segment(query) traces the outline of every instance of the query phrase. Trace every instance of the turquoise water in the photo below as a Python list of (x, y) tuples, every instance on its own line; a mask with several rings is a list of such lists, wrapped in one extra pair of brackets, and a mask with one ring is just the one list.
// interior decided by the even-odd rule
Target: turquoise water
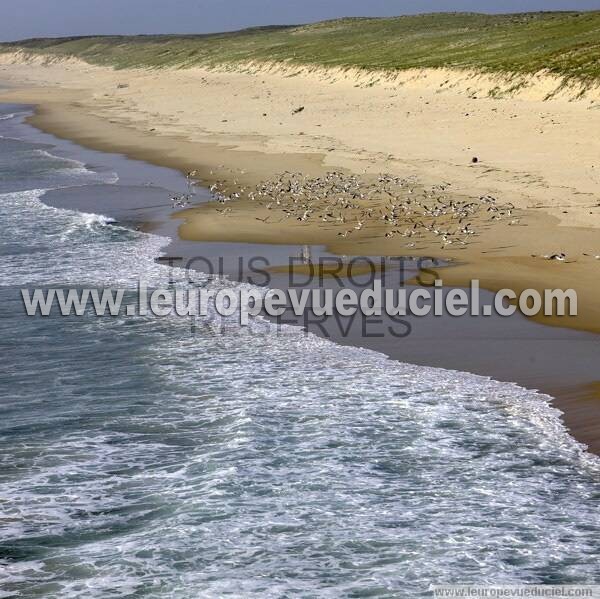
[[(119, 184), (117, 173), (91, 168), (32, 143), (0, 137), (0, 289), (3, 363), (0, 372), (0, 597), (425, 597), (430, 583), (594, 583), (600, 579), (600, 468), (566, 432), (544, 395), (472, 375), (395, 363), (374, 352), (341, 346), (289, 329), (275, 336), (263, 322), (242, 330), (230, 321), (225, 335), (212, 315), (191, 331), (187, 319), (142, 317), (25, 317), (19, 291), (21, 287), (121, 286), (133, 299), (138, 276), (160, 286), (169, 280), (169, 271), (153, 261), (169, 240), (110, 224), (103, 216), (53, 208), (43, 204), (45, 190), (104, 183)], [(187, 284), (180, 272), (176, 284)]]

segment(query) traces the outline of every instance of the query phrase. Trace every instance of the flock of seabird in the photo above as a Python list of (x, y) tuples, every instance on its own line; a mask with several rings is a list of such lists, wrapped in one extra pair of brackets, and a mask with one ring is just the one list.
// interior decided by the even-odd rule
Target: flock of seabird
[(173, 209), (180, 208), (184, 208), (190, 205), (192, 199), (196, 194), (194, 187), (194, 180), (198, 175), (198, 170), (191, 170), (186, 175), (186, 179), (188, 188), (188, 192), (184, 194), (177, 194), (170, 197), (171, 204)]
[[(495, 221), (504, 221), (508, 226), (521, 225), (521, 219), (512, 203), (501, 203), (491, 195), (469, 198), (450, 193), (451, 183), (444, 183), (428, 188), (419, 187), (413, 178), (403, 178), (385, 174), (367, 179), (337, 171), (330, 172), (318, 178), (286, 171), (275, 178), (265, 181), (254, 187), (242, 186), (235, 180), (218, 180), (209, 187), (214, 199), (221, 205), (244, 197), (273, 213), (255, 219), (266, 224), (283, 222), (290, 219), (304, 223), (312, 222), (329, 223), (323, 227), (334, 227), (339, 237), (346, 238), (368, 228), (373, 237), (381, 235), (389, 239), (397, 237), (405, 240), (406, 247), (413, 248), (417, 243), (438, 242), (441, 248), (465, 249), (470, 240)], [(188, 192), (170, 197), (174, 209), (189, 206), (195, 193), (194, 186), (199, 171), (193, 170), (187, 173)], [(531, 256), (566, 263), (567, 255), (563, 252)], [(232, 206), (223, 206), (216, 209), (221, 216), (230, 216), (233, 212)], [(583, 253), (599, 261), (600, 255)]]
[[(222, 205), (243, 196), (272, 212), (273, 216), (255, 218), (264, 223), (278, 223), (291, 219), (305, 223), (312, 222), (327, 223), (342, 230), (337, 232), (338, 236), (346, 238), (361, 230), (370, 228), (373, 236), (382, 235), (388, 238), (398, 237), (406, 239), (408, 247), (414, 247), (417, 241), (429, 239), (439, 242), (443, 249), (450, 246), (464, 248), (471, 239), (479, 234), (474, 223), (479, 227), (487, 221), (507, 220), (509, 225), (520, 224), (512, 204), (502, 204), (489, 194), (476, 199), (449, 196), (449, 182), (426, 189), (418, 188), (413, 178), (402, 178), (384, 174), (368, 180), (340, 172), (330, 172), (321, 177), (309, 177), (299, 173), (285, 172), (275, 178), (264, 182), (253, 188), (239, 186), (236, 182), (218, 181), (210, 187), (214, 199)], [(230, 215), (232, 210), (228, 207), (217, 210), (224, 216)]]

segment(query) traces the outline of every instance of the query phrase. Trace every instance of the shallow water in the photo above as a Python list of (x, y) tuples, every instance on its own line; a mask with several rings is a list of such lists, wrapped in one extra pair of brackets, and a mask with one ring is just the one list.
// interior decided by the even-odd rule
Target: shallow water
[(244, 330), (231, 321), (225, 334), (214, 316), (198, 323), (193, 334), (187, 319), (139, 317), (25, 317), (19, 291), (20, 287), (121, 286), (133, 297), (138, 276), (160, 286), (170, 278), (168, 270), (153, 260), (169, 240), (109, 224), (106, 217), (44, 206), (44, 190), (98, 183), (117, 183), (117, 174), (53, 154), (50, 147), (0, 138), (0, 228), (3, 367), (0, 373), (0, 582), (1, 596), (58, 597), (380, 596), (413, 598), (426, 595), (430, 583), (593, 583), (600, 578), (599, 464), (566, 433), (546, 396), (472, 375), (399, 363), (367, 350), (344, 347), (289, 329), (276, 336), (264, 321)]

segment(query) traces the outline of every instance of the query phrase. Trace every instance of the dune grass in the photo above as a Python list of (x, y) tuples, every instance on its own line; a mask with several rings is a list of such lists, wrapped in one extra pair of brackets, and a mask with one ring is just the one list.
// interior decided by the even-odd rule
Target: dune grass
[(530, 73), (544, 70), (560, 76), (591, 82), (600, 81), (600, 11), (587, 12), (552, 12), (497, 15), (444, 13), (392, 18), (358, 18), (334, 20), (309, 25), (255, 28), (232, 33), (195, 35), (109, 36), (28, 40), (0, 45), (0, 53), (17, 49), (56, 56), (74, 56), (94, 64), (109, 65), (119, 68), (140, 67), (185, 67), (272, 61), (329, 67), (353, 67), (391, 71), (428, 67), (470, 68), (484, 71)]

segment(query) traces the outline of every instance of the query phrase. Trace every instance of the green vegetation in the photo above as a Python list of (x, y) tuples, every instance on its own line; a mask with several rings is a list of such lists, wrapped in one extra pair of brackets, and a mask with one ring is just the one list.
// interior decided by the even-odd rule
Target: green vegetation
[(274, 61), (296, 64), (391, 70), (427, 67), (454, 67), (493, 71), (528, 73), (546, 70), (561, 76), (592, 82), (600, 79), (600, 11), (588, 12), (554, 12), (507, 15), (457, 14), (433, 14), (392, 18), (363, 18), (343, 19), (302, 26), (256, 28), (233, 33), (205, 35), (113, 36), (30, 40), (0, 45), (0, 52), (21, 49), (29, 52), (59, 56), (74, 56), (92, 63), (118, 67), (176, 67)]

